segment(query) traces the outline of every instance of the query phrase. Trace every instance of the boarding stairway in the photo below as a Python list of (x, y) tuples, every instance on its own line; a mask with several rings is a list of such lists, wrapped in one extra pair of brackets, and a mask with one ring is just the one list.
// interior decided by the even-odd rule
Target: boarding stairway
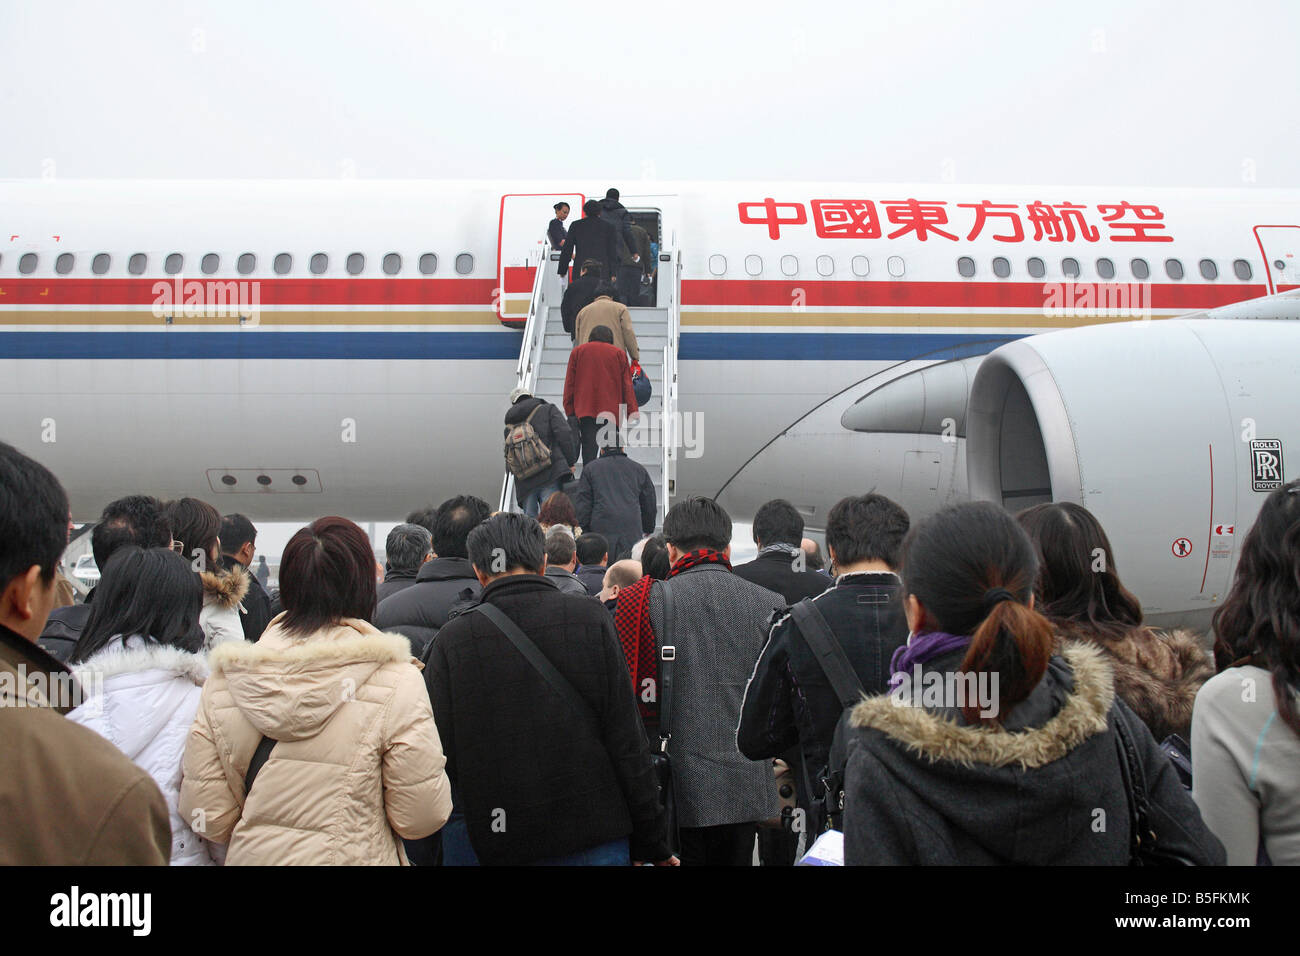
[[(657, 527), (661, 528), (674, 490), (679, 436), (677, 397), (677, 355), (680, 309), (680, 254), (675, 250), (660, 251), (656, 307), (631, 307), (630, 313), (639, 348), (641, 365), (652, 384), (652, 397), (640, 410), (640, 419), (626, 427), (626, 453), (646, 468), (656, 486)], [(573, 345), (562, 324), (561, 305), (563, 294), (557, 269), (559, 254), (546, 246), (538, 264), (517, 369), (517, 385), (561, 408), (568, 361)], [(504, 511), (520, 512), (516, 499), (513, 475), (506, 471), (499, 508)], [(581, 464), (575, 470), (575, 477), (581, 476)]]

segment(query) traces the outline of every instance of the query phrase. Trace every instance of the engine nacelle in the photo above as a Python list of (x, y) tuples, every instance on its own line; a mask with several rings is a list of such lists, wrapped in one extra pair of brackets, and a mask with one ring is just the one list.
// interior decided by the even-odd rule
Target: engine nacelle
[(1203, 628), (1229, 587), (1242, 541), (1268, 492), (1296, 475), (1300, 452), (1300, 322), (1270, 321), (1172, 320), (1093, 326), (1033, 336), (1001, 347), (984, 358), (971, 388), (966, 425), (966, 460), (970, 496), (1000, 503), (1014, 512), (1043, 501), (1075, 501), (1096, 514), (1110, 537), (1124, 582), (1142, 601), (1148, 616), (1165, 625), (1183, 623)]

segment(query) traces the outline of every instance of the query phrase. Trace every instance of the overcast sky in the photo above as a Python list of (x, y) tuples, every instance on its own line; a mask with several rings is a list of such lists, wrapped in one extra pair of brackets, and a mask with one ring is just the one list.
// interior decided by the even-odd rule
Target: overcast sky
[(877, 3), (543, 2), (355, 2), (0, 0), (0, 177), (577, 177), (603, 180), (743, 178), (1220, 186), (1300, 184), (1299, 62), (1296, 0), (1135, 3), (1131, 0)]

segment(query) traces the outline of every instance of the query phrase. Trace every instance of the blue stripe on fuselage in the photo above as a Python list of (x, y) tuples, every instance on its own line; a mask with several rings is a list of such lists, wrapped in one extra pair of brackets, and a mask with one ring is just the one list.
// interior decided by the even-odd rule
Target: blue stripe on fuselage
[[(389, 331), (283, 331), (251, 328), (237, 331), (66, 331), (0, 332), (0, 359), (88, 360), (121, 359), (215, 359), (238, 360), (268, 359), (471, 360), (517, 360), (522, 335), (508, 331), (437, 332)], [(924, 357), (954, 358), (985, 353), (1019, 335), (945, 333), (707, 332), (682, 332), (678, 359), (685, 361), (763, 360), (768, 361), (811, 360), (831, 361), (894, 360)]]

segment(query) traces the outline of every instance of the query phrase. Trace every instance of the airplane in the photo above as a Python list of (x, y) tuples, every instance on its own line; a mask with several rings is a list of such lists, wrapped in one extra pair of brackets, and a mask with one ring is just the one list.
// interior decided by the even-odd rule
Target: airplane
[[(1295, 475), (1297, 426), (1291, 393), (1300, 371), (1300, 191), (814, 182), (644, 182), (623, 184), (622, 201), (655, 242), (656, 276), (633, 317), (670, 313), (676, 411), (695, 428), (664, 476), (667, 496), (713, 495), (739, 520), (773, 497), (791, 499), (815, 533), (838, 498), (874, 489), (898, 500), (915, 519), (974, 494), (1016, 509), (1044, 500), (1074, 500), (1094, 510), (1112, 539), (1122, 574), (1155, 622), (1204, 624), (1228, 588), (1240, 543), (1266, 493)], [(67, 486), (75, 521), (93, 521), (106, 501), (129, 492), (196, 496), (264, 520), (299, 520), (334, 513), (384, 521), (465, 490), (491, 498), (502, 477), (502, 419), (539, 296), (558, 296), (560, 273), (543, 237), (555, 202), (568, 202), (579, 217), (588, 182), (0, 180), (0, 437), (49, 466)]]

